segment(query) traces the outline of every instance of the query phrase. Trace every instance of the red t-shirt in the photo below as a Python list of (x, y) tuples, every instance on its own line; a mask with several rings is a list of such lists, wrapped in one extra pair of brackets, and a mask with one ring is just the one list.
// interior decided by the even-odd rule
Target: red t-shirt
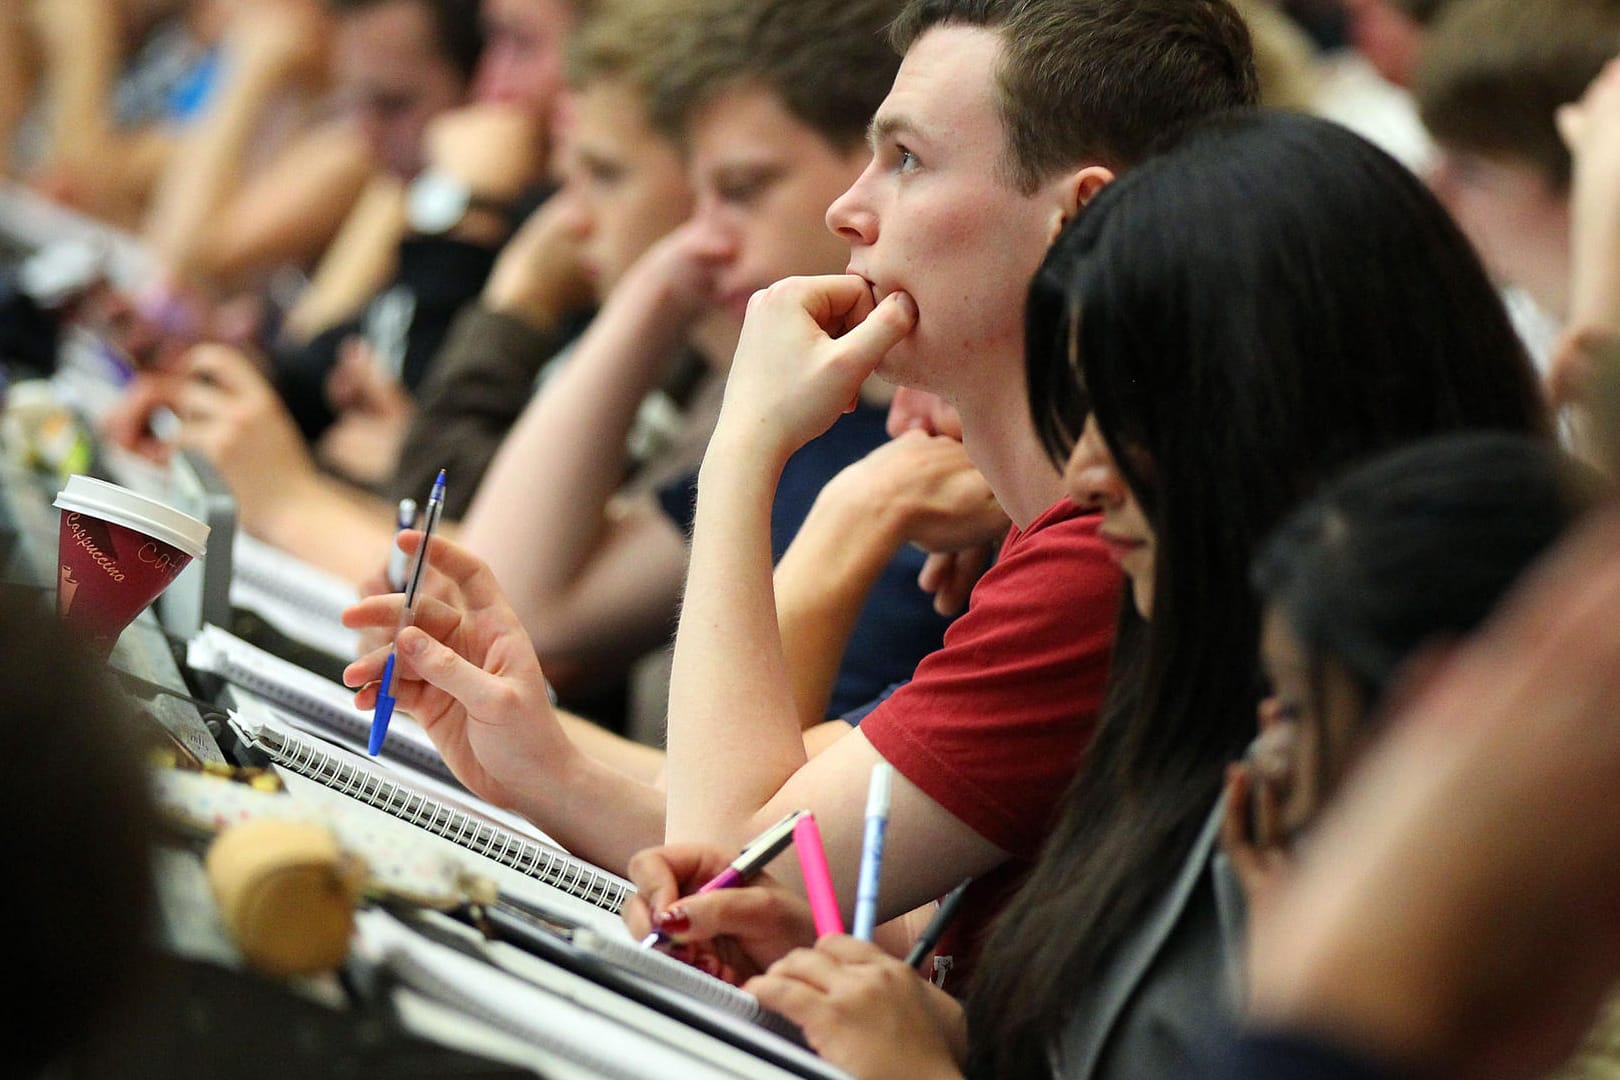
[(971, 965), (972, 944), (1033, 860), (1052, 823), (1054, 811), (1090, 743), (1105, 688), (1123, 574), (1096, 534), (1101, 520), (1066, 499), (1049, 508), (1024, 531), (1012, 529), (995, 564), (984, 573), (971, 594), (968, 609), (947, 629), (942, 648), (924, 659), (911, 679), (861, 722), (860, 731), (889, 763), (942, 807), (1015, 858), (972, 883), (938, 954), (954, 954), (958, 971)]

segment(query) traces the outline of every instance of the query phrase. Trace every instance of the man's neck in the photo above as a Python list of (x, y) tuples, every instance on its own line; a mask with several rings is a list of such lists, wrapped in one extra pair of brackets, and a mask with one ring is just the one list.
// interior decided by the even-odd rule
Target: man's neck
[(985, 477), (997, 499), (1018, 529), (1023, 530), (1064, 495), (1060, 474), (1046, 454), (1032, 423), (1022, 380), (1008, 380), (1015, 385), (998, 387), (978, 400), (964, 398), (956, 403), (963, 425), (963, 443), (970, 459)]

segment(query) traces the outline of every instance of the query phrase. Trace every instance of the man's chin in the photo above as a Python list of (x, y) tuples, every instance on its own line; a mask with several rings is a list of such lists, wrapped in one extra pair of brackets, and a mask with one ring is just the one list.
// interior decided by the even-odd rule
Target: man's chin
[(922, 376), (922, 366), (919, 361), (914, 332), (900, 340), (884, 356), (873, 372), (886, 381), (896, 386), (927, 389), (919, 380)]

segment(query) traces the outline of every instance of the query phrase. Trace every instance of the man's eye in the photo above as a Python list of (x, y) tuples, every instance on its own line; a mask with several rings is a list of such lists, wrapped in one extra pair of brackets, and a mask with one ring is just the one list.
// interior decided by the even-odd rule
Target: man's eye
[(719, 187), (719, 195), (725, 202), (745, 204), (757, 198), (762, 188), (761, 182), (750, 180), (724, 184)]

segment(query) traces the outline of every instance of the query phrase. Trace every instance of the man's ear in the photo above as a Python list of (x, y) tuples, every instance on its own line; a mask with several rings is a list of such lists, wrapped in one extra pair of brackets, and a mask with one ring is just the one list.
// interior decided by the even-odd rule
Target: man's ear
[(1049, 242), (1054, 241), (1065, 225), (1105, 187), (1115, 179), (1114, 171), (1103, 165), (1091, 165), (1069, 174), (1065, 174), (1056, 180), (1058, 200), (1052, 217)]

